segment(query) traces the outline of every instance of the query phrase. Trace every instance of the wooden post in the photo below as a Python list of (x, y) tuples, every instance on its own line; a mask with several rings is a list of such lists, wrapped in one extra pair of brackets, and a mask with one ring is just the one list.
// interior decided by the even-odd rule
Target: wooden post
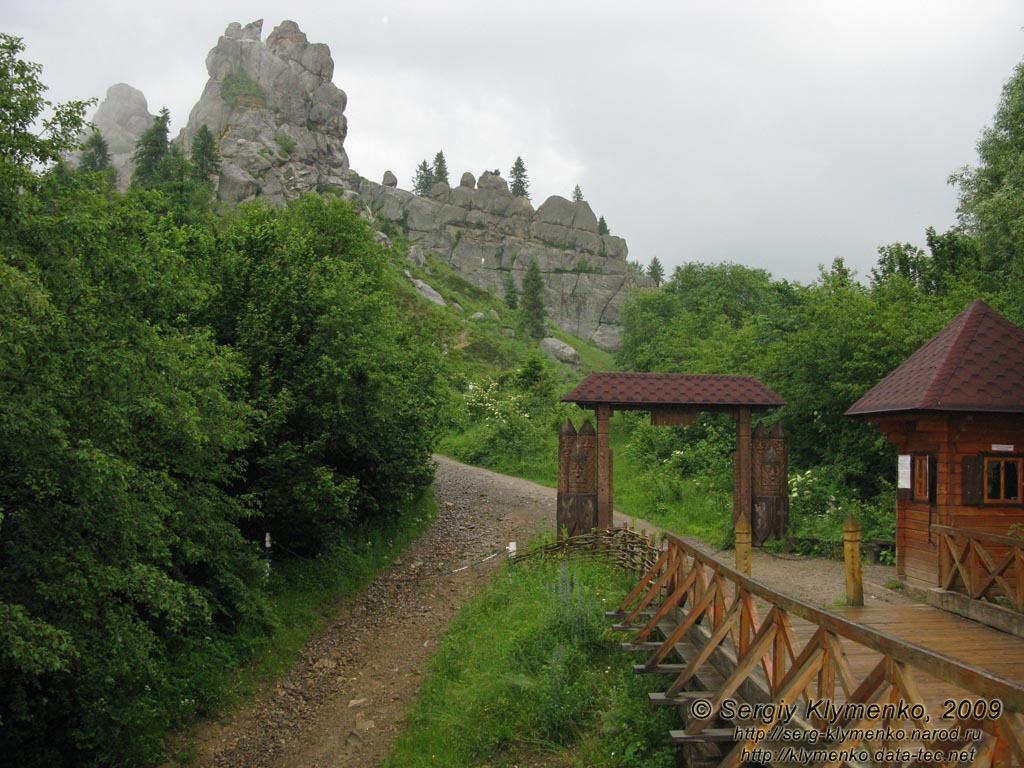
[(743, 515), (750, 516), (752, 512), (752, 454), (751, 411), (750, 407), (740, 407), (736, 413), (736, 445), (734, 477), (734, 523), (738, 524), (739, 518)]
[(736, 570), (737, 570), (750, 576), (752, 568), (752, 530), (748, 514), (741, 514), (735, 522)]
[(572, 452), (576, 446), (577, 432), (571, 421), (567, 419), (561, 429), (559, 435), (557, 491), (556, 504), (556, 540), (561, 542), (563, 535), (563, 528), (569, 529), (574, 527), (570, 521), (571, 509), (569, 501), (569, 493)]
[(847, 603), (852, 606), (864, 606), (861, 560), (861, 532), (859, 524), (851, 513), (847, 518), (844, 527), (844, 553)]
[(597, 424), (597, 463), (598, 485), (598, 500), (597, 521), (599, 530), (613, 527), (613, 482), (612, 451), (610, 447), (610, 427), (611, 407), (607, 405), (598, 405), (596, 410)]

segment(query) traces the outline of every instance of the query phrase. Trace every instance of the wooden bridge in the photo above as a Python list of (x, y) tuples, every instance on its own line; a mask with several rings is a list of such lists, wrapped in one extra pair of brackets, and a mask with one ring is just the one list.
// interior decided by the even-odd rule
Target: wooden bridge
[[(735, 768), (745, 763), (812, 766), (955, 766), (959, 768), (1024, 766), (1024, 640), (923, 605), (822, 609), (774, 590), (710, 557), (675, 536), (669, 535), (656, 561), (614, 613), (616, 628), (633, 634), (624, 647), (642, 655), (636, 671), (652, 674), (652, 703), (677, 707), (683, 727), (671, 737), (691, 750), (691, 762)], [(961, 565), (966, 558), (956, 549)]]

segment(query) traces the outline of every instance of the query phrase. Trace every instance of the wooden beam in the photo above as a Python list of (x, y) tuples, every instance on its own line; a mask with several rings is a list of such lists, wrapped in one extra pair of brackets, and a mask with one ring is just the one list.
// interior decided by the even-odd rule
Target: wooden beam
[(739, 407), (735, 413), (736, 429), (736, 445), (734, 479), (734, 523), (738, 520), (742, 513), (749, 517), (752, 513), (752, 465), (753, 461), (752, 452), (751, 411), (750, 407)]

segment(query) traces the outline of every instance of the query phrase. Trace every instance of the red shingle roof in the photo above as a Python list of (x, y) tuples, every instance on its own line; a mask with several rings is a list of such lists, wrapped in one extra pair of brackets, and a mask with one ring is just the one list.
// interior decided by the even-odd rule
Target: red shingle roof
[(721, 407), (747, 406), (764, 408), (784, 405), (785, 401), (776, 393), (754, 377), (748, 376), (674, 374), (666, 373), (594, 372), (562, 398), (562, 402), (574, 402), (586, 407), (593, 407), (599, 404), (613, 406), (618, 409), (646, 410), (652, 407), (682, 406)]
[(1024, 331), (978, 299), (953, 320), (941, 331), (847, 410), (846, 415), (865, 415), (890, 412), (923, 410), (938, 411), (1024, 412)]

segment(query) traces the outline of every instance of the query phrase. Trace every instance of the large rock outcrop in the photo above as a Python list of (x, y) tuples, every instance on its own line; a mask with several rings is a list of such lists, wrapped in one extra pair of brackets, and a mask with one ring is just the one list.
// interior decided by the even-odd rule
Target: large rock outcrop
[[(149, 113), (146, 99), (143, 93), (130, 85), (119, 83), (110, 87), (91, 120), (107, 143), (111, 164), (117, 173), (117, 185), (122, 191), (126, 190), (130, 182), (134, 167), (133, 157), (137, 142), (145, 131), (153, 124), (154, 116)], [(77, 161), (78, 152), (72, 158), (72, 162)]]
[(627, 271), (627, 243), (620, 237), (598, 234), (598, 221), (588, 203), (552, 196), (535, 210), (528, 199), (511, 195), (504, 178), (485, 171), (477, 182), (470, 173), (463, 174), (459, 187), (436, 184), (429, 197), (418, 196), (408, 191), (354, 177), (348, 179), (375, 218), (402, 224), (414, 246), (444, 259), (466, 279), (501, 296), (508, 272), (512, 271), (518, 285), (531, 261), (537, 261), (545, 281), (544, 301), (551, 319), (562, 329), (610, 349), (618, 346), (620, 328), (619, 308), (630, 288), (645, 282)]
[(280, 202), (310, 191), (343, 187), (342, 173), (350, 166), (343, 146), (347, 131), (346, 94), (332, 83), (334, 64), (328, 45), (310, 42), (294, 21), (284, 21), (262, 42), (262, 19), (243, 26), (232, 22), (207, 56), (206, 65), (210, 77), (200, 99), (191, 112), (182, 137), (187, 147), (201, 125), (206, 124), (218, 144), (222, 165), (217, 197), (233, 203), (261, 196)]
[[(345, 93), (332, 83), (334, 63), (328, 46), (311, 42), (293, 21), (284, 21), (263, 41), (261, 20), (245, 25), (231, 23), (205, 60), (210, 77), (179, 138), (187, 148), (200, 125), (206, 125), (216, 139), (222, 161), (217, 196), (228, 203), (261, 197), (280, 203), (309, 191), (333, 192), (364, 206), (366, 215), (380, 222), (391, 221), (406, 230), (420, 261), (428, 252), (446, 260), (468, 280), (501, 296), (510, 271), (520, 285), (527, 266), (535, 259), (545, 277), (544, 299), (550, 318), (563, 329), (611, 350), (619, 345), (619, 307), (631, 287), (650, 282), (627, 271), (627, 247), (623, 238), (598, 234), (598, 221), (588, 204), (554, 196), (535, 209), (527, 198), (513, 196), (501, 176), (486, 171), (478, 179), (464, 172), (457, 187), (437, 183), (425, 197), (398, 188), (394, 174), (387, 171), (380, 185), (366, 180), (350, 169), (344, 146), (347, 130)], [(139, 136), (152, 122), (141, 93), (127, 86), (114, 86), (95, 118), (116, 157), (129, 159)]]

